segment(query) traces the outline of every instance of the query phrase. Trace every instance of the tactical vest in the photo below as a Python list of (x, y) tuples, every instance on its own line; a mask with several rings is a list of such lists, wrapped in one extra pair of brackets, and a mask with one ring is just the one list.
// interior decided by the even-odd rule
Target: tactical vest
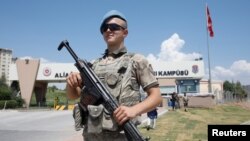
[(113, 62), (107, 64), (105, 61), (102, 61), (102, 58), (96, 60), (93, 64), (92, 68), (96, 74), (102, 82), (112, 95), (116, 98), (119, 103), (127, 106), (131, 106), (136, 104), (140, 102), (141, 98), (139, 90), (139, 85), (136, 79), (137, 78), (132, 77), (131, 78), (132, 74), (131, 72), (133, 63), (133, 59), (131, 58), (135, 55), (132, 53), (126, 53), (120, 57), (113, 60)]
[[(140, 86), (138, 81), (137, 81), (135, 72), (133, 69), (134, 60), (132, 59), (135, 54), (127, 53), (113, 60), (112, 62), (108, 63), (100, 58), (95, 61), (92, 65), (92, 68), (103, 84), (114, 98), (118, 101), (119, 105), (132, 106), (140, 102), (141, 100), (141, 96), (139, 90)], [(101, 105), (88, 105), (88, 116), (84, 116), (84, 119), (88, 118), (87, 119), (84, 125), (84, 133), (94, 133), (94, 134), (103, 132), (103, 130), (115, 132), (119, 133), (122, 129), (117, 124), (111, 114)], [(140, 125), (140, 117), (138, 116), (131, 120), (136, 125)]]

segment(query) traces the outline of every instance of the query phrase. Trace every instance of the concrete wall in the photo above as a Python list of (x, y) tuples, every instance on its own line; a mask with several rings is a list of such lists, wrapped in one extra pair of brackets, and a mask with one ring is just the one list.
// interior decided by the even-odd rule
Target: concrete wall
[[(213, 107), (216, 103), (216, 100), (214, 95), (200, 95), (196, 96), (196, 95), (194, 96), (188, 96), (189, 100), (188, 105), (188, 107), (196, 108), (200, 107), (198, 108), (209, 108)], [(172, 107), (168, 105), (170, 104), (169, 103), (170, 97), (163, 97), (163, 101), (161, 105), (161, 106), (166, 107)], [(180, 105), (182, 109), (183, 107), (183, 103), (182, 96), (179, 96), (180, 100)]]
[[(211, 95), (201, 96), (202, 95), (198, 96), (190, 96), (189, 98), (188, 107), (201, 107), (208, 108), (212, 107), (216, 104), (215, 99), (215, 97)], [(183, 103), (181, 100), (181, 104), (183, 105)]]

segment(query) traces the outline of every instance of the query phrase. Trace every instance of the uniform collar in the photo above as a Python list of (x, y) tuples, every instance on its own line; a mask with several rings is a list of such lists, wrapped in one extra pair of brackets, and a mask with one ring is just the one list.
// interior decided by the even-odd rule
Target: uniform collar
[(127, 53), (127, 48), (125, 47), (121, 47), (123, 48), (120, 48), (111, 53), (107, 50), (109, 49), (106, 49), (103, 57), (105, 58), (106, 57), (109, 55), (113, 56), (115, 58), (119, 57), (124, 54)]

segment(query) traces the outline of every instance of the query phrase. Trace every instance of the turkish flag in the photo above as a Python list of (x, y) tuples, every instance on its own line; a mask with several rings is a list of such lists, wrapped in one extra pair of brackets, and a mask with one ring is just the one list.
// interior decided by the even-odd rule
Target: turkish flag
[(214, 35), (212, 24), (212, 20), (210, 14), (208, 6), (206, 4), (206, 8), (207, 22), (207, 28), (209, 32), (210, 37), (213, 37)]

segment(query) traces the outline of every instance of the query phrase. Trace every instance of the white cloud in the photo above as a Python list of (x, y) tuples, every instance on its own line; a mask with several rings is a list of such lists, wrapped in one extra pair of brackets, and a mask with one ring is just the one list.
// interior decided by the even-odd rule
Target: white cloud
[(25, 57), (21, 57), (19, 58), (23, 60), (28, 59), (35, 59), (30, 56), (23, 56)]
[(237, 82), (236, 81), (242, 82), (240, 83), (244, 85), (249, 85), (250, 83), (250, 63), (245, 60), (240, 60), (233, 62), (233, 64), (227, 69), (221, 66), (217, 66), (213, 69), (212, 70), (212, 78), (221, 80), (225, 81), (225, 80)]
[(40, 59), (40, 62), (43, 63), (54, 63), (56, 62), (52, 62), (44, 58), (38, 58), (34, 58), (30, 56), (22, 56), (24, 57), (20, 57), (20, 59), (35, 59), (39, 60)]
[(249, 75), (250, 71), (250, 63), (249, 63), (245, 60), (238, 60), (240, 61), (235, 61), (230, 68), (232, 70), (236, 72), (242, 73), (240, 72), (248, 73)]
[[(194, 52), (190, 53), (185, 53), (180, 50), (185, 46), (185, 41), (179, 37), (178, 33), (174, 33), (170, 38), (162, 42), (160, 51), (156, 56), (150, 53), (147, 57), (148, 60), (155, 61), (179, 61), (194, 60), (198, 58), (202, 57), (202, 55), (198, 53)], [(239, 81), (244, 85), (249, 85), (250, 83), (250, 63), (245, 60), (240, 60), (233, 62), (233, 63), (230, 68), (225, 68), (221, 66), (215, 66), (217, 67), (211, 69), (212, 80), (220, 80), (224, 81), (226, 80), (231, 81), (235, 81), (233, 82)], [(206, 71), (205, 78), (208, 79), (208, 69), (206, 69)]]
[(185, 53), (181, 52), (181, 49), (184, 47), (185, 41), (181, 39), (177, 33), (174, 33), (170, 38), (162, 42), (161, 47), (160, 53), (157, 56), (157, 57), (152, 54), (149, 54), (147, 57), (147, 59), (157, 61), (175, 61), (190, 60), (194, 60), (201, 57), (201, 54), (195, 52), (191, 53)]
[(52, 63), (52, 62), (44, 58), (40, 58), (41, 63)]

